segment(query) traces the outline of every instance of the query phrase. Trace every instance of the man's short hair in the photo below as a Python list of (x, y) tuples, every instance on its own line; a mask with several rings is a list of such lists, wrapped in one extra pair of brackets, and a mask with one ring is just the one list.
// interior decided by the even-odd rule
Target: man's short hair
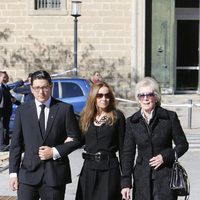
[(31, 79), (31, 85), (33, 85), (33, 81), (37, 79), (44, 79), (48, 81), (51, 86), (51, 77), (49, 73), (43, 70), (38, 70), (40, 71), (37, 71), (33, 73), (32, 72)]

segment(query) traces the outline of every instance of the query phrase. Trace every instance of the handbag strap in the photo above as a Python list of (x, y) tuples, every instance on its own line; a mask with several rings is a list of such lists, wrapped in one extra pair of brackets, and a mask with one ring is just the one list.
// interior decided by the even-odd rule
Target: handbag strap
[(186, 197), (185, 195), (185, 200), (189, 200), (189, 195), (187, 195)]
[[(175, 150), (175, 162), (178, 162), (178, 156)], [(189, 195), (187, 195), (186, 197), (185, 195), (185, 200), (189, 200)], [(189, 183), (188, 188), (189, 186), (189, 192), (190, 190), (190, 183), (188, 179), (188, 185)]]
[(178, 162), (178, 156), (175, 150), (175, 161)]

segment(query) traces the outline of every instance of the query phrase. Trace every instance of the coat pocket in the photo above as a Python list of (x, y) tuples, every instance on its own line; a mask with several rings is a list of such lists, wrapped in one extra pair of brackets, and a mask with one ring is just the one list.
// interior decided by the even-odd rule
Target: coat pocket
[(37, 159), (38, 158), (34, 159), (29, 159), (25, 158), (22, 162), (22, 168), (24, 168), (28, 171), (30, 172), (34, 171), (39, 168), (39, 167), (41, 164), (41, 160), (39, 158)]

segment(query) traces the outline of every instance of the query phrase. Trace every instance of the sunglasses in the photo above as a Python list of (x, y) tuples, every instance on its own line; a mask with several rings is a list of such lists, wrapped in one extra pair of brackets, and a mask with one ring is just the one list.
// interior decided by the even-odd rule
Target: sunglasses
[(137, 95), (140, 100), (143, 100), (146, 96), (147, 99), (151, 98), (155, 96), (155, 93), (153, 92), (149, 92), (151, 93), (140, 93)]
[(101, 93), (97, 93), (96, 98), (100, 99), (104, 97), (107, 99), (110, 99), (110, 93), (104, 93), (106, 94)]

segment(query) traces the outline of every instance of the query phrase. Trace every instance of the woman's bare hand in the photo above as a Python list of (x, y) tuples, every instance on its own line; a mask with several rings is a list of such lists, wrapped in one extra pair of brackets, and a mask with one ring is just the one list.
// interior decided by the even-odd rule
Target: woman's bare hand
[(156, 156), (151, 158), (149, 161), (149, 164), (152, 168), (153, 166), (155, 170), (156, 169), (164, 163), (163, 158), (161, 154), (160, 154)]

